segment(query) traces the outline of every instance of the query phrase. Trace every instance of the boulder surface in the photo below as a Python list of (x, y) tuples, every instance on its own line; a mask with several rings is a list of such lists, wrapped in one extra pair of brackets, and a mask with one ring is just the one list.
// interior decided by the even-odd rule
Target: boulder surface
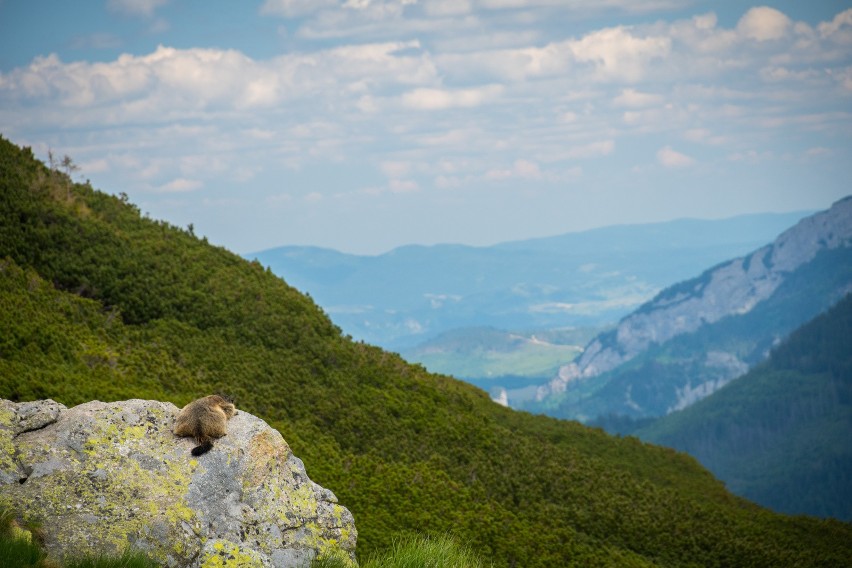
[(88, 552), (118, 554), (128, 546), (144, 551), (150, 558), (170, 567), (232, 566), (305, 567), (319, 554), (337, 554), (354, 560), (356, 531), (351, 513), (338, 503), (333, 493), (310, 480), (303, 465), (279, 433), (257, 417), (240, 410), (228, 423), (228, 434), (217, 441), (211, 451), (195, 459), (190, 452), (196, 441), (175, 436), (171, 431), (179, 409), (171, 403), (137, 400), (106, 403), (95, 401), (68, 408), (51, 400), (17, 403), (0, 399), (0, 504), (41, 525), (48, 553), (56, 559)]

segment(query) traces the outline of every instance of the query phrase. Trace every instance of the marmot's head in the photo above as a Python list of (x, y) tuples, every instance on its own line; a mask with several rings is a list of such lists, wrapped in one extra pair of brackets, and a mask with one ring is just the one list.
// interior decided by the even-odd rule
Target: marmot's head
[(232, 398), (226, 395), (218, 394), (213, 395), (215, 401), (229, 419), (238, 413), (237, 412), (234, 404)]

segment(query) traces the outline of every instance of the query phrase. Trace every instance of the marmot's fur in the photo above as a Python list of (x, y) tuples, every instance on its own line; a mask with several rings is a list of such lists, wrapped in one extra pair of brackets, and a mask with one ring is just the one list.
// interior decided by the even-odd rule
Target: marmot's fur
[(174, 432), (177, 436), (193, 436), (199, 445), (191, 450), (192, 456), (199, 456), (212, 449), (214, 440), (226, 435), (226, 421), (236, 414), (235, 406), (229, 398), (221, 395), (211, 395), (196, 400), (185, 406), (179, 413), (175, 423)]

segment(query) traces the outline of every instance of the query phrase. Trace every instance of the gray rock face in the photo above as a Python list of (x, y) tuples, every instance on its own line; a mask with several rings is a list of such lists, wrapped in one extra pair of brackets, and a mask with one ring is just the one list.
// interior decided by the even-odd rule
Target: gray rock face
[[(837, 202), (828, 210), (804, 219), (781, 235), (771, 244), (757, 250), (748, 256), (730, 261), (707, 272), (699, 278), (668, 290), (621, 321), (613, 334), (600, 336), (592, 341), (578, 360), (561, 368), (556, 378), (538, 389), (537, 398), (541, 400), (554, 393), (564, 392), (571, 382), (593, 377), (609, 371), (630, 360), (653, 344), (662, 344), (678, 335), (693, 332), (705, 324), (713, 323), (727, 316), (747, 313), (774, 293), (790, 273), (814, 259), (821, 250), (852, 246), (852, 196)], [(698, 400), (694, 395), (689, 401)]]
[(169, 567), (233, 565), (285, 568), (305, 567), (317, 554), (337, 554), (354, 561), (356, 531), (351, 513), (338, 503), (333, 493), (310, 480), (300, 459), (295, 457), (281, 435), (260, 419), (240, 410), (228, 423), (228, 432), (206, 455), (191, 457), (192, 439), (176, 437), (171, 431), (179, 409), (170, 403), (136, 400), (108, 403), (96, 401), (69, 408), (50, 400), (22, 403), (0, 400), (0, 503), (28, 519), (41, 522), (48, 551), (53, 558), (93, 550), (116, 554), (129, 544)]

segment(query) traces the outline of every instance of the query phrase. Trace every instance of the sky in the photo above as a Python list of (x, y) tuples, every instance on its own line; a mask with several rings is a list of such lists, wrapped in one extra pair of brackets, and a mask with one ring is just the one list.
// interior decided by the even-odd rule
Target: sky
[(783, 0), (754, 4), (740, 0), (189, 0), (0, 0), (0, 134), (18, 145), (31, 146), (38, 157), (69, 155), (80, 168), (74, 177), (112, 194), (124, 193), (148, 215), (194, 231), (241, 255), (282, 245), (314, 245), (357, 254), (379, 254), (406, 244), (458, 243), (478, 246), (619, 224), (656, 222), (680, 218), (722, 218), (746, 213), (824, 209), (852, 191), (852, 0)]

